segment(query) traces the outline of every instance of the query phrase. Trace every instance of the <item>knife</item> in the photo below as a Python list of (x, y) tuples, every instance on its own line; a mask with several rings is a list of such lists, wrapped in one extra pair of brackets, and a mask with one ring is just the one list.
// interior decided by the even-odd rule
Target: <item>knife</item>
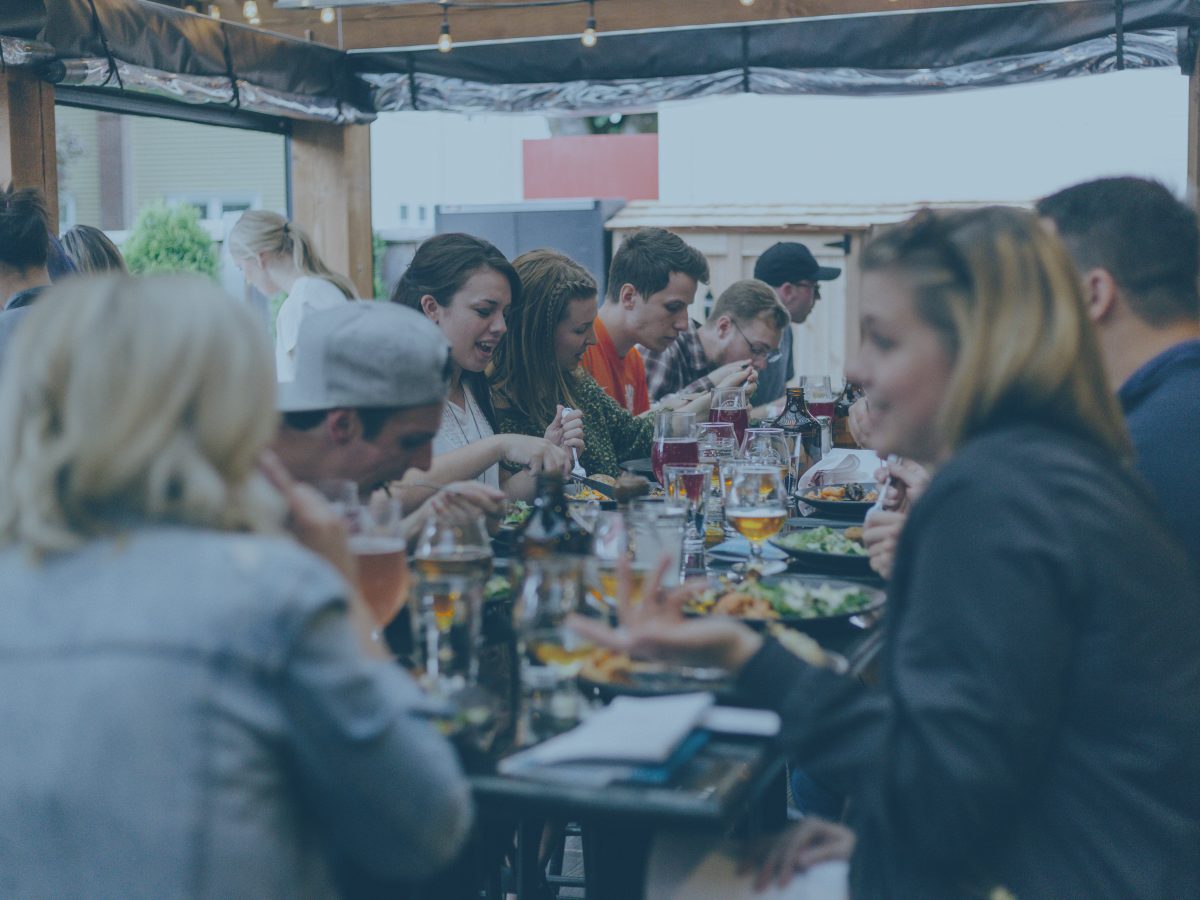
[(580, 476), (572, 475), (573, 480), (585, 486), (602, 494), (610, 499), (615, 499), (615, 491), (613, 486), (597, 481)]

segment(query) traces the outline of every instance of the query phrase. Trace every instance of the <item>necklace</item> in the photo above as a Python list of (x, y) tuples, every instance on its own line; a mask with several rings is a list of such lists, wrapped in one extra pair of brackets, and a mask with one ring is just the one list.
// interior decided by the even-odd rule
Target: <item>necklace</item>
[[(476, 418), (473, 407), (473, 396), (467, 385), (462, 385), (464, 396), (464, 405), (478, 438), (482, 438), (482, 434)], [(471, 443), (471, 439), (468, 436), (456, 413), (451, 409), (450, 414), (463, 437), (465, 446)], [(453, 406), (452, 401), (448, 401), (449, 405)]]

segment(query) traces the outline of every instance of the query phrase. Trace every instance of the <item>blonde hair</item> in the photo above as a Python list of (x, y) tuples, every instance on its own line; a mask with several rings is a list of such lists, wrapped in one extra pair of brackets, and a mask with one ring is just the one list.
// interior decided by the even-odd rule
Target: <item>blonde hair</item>
[(778, 299), (773, 289), (763, 281), (755, 279), (743, 279), (732, 284), (723, 291), (714, 304), (705, 323), (715, 323), (723, 315), (736, 322), (745, 323), (761, 318), (773, 329), (781, 331), (791, 323), (790, 315)]
[(1133, 453), (1118, 405), (1107, 381), (1097, 339), (1086, 313), (1079, 281), (1063, 243), (1040, 224), (1034, 214), (1013, 207), (990, 207), (973, 210), (941, 213), (925, 209), (907, 222), (883, 233), (863, 249), (862, 270), (886, 270), (897, 274), (912, 288), (917, 315), (938, 333), (955, 362), (940, 414), (940, 435), (945, 447), (956, 449), (972, 437), (1007, 419), (1040, 421), (1071, 432), (1104, 448), (1113, 460), (1130, 460)]
[(522, 285), (521, 295), (510, 305), (507, 315), (508, 332), (498, 344), (489, 374), (496, 395), (535, 423), (548, 425), (555, 415), (557, 404), (578, 407), (573, 392), (575, 377), (560, 368), (555, 351), (555, 332), (558, 324), (566, 315), (569, 303), (577, 299), (589, 299), (598, 294), (597, 282), (583, 267), (565, 255), (549, 249), (539, 249), (525, 253), (512, 262)]
[(264, 210), (249, 210), (244, 213), (230, 231), (227, 239), (229, 251), (232, 257), (239, 260), (248, 259), (263, 253), (274, 255), (290, 256), (302, 276), (321, 278), (334, 284), (350, 299), (359, 299), (358, 291), (348, 277), (334, 272), (323, 263), (307, 231), (277, 213)]
[(111, 534), (138, 522), (170, 522), (224, 530), (273, 531), (283, 512), (281, 500), (255, 468), (260, 454), (275, 435), (273, 364), (265, 332), (246, 309), (204, 278), (177, 275), (136, 278), (114, 276), (67, 279), (43, 293), (10, 344), (0, 376), (0, 546), (18, 543), (39, 554), (68, 551), (97, 536)]
[(75, 265), (80, 274), (95, 275), (111, 272), (129, 273), (121, 252), (102, 230), (89, 225), (75, 225), (62, 235), (61, 242), (65, 254)]

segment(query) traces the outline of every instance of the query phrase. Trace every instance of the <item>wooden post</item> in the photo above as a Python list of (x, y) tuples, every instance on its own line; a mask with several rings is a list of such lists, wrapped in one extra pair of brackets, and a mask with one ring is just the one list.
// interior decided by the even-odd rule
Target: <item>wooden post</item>
[(363, 297), (374, 296), (370, 177), (370, 145), (369, 126), (344, 126), (298, 120), (293, 127), (292, 142), (293, 215), (296, 222), (310, 232), (325, 263), (335, 271), (349, 276)]
[(9, 68), (0, 74), (0, 185), (12, 184), (16, 188), (37, 188), (43, 192), (50, 219), (49, 226), (54, 234), (58, 233), (58, 194), (55, 134), (54, 87), (38, 79), (27, 69)]

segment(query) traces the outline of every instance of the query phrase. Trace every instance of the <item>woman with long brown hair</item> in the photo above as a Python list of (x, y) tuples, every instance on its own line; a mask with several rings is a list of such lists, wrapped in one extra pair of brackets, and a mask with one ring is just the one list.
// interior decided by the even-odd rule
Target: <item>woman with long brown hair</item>
[[(580, 623), (592, 637), (635, 654), (721, 665), (738, 673), (740, 690), (781, 712), (785, 739), (808, 774), (851, 798), (851, 821), (859, 836), (851, 876), (854, 897), (1186, 898), (1200, 895), (1200, 601), (1182, 551), (1161, 521), (1148, 491), (1130, 469), (1131, 448), (1084, 307), (1077, 276), (1060, 241), (1026, 211), (995, 207), (942, 214), (927, 211), (876, 239), (862, 252), (861, 346), (846, 375), (866, 389), (874, 449), (912, 459), (937, 470), (903, 526), (890, 582), (878, 688), (808, 665), (774, 642), (729, 619), (680, 620), (674, 606), (649, 601), (642, 619), (618, 633)], [(799, 857), (785, 852), (771, 856), (771, 877), (785, 874)]]

